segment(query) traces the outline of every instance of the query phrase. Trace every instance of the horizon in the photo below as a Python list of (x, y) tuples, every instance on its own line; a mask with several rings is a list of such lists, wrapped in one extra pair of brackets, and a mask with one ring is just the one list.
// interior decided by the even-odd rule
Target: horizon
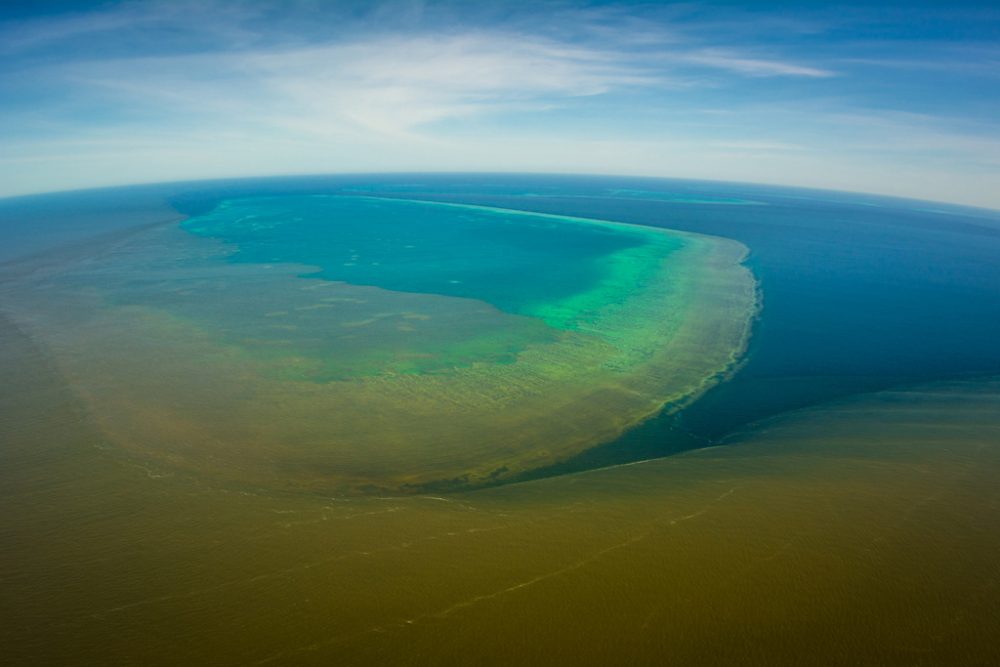
[(944, 206), (970, 214), (979, 212), (991, 215), (1000, 213), (1000, 208), (923, 198), (888, 194), (874, 191), (846, 190), (773, 183), (677, 177), (603, 173), (545, 172), (517, 171), (482, 171), (472, 172), (450, 171), (408, 171), (350, 172), (269, 174), (240, 176), (221, 176), (208, 178), (129, 182), (55, 190), (48, 190), (0, 196), (0, 203), (26, 198), (94, 193), (107, 190), (154, 188), (190, 185), (213, 185), (251, 181), (331, 179), (402, 177), (424, 177), (433, 178), (456, 177), (486, 177), (569, 178), (648, 181), (660, 182), (664, 184), (701, 184), (722, 187), (800, 191), (804, 193), (824, 194), (844, 199), (843, 203), (849, 203), (852, 198), (862, 199), (869, 198), (884, 200), (900, 205), (905, 203)]
[(0, 9), (0, 87), (6, 92), (0, 100), (0, 197), (124, 185), (225, 178), (376, 173), (523, 173), (665, 178), (783, 186), (889, 196), (994, 209), (1000, 208), (1000, 123), (997, 119), (1000, 11), (984, 3), (882, 3), (875, 8), (854, 2), (818, 8), (808, 3), (674, 3), (549, 1), (529, 8), (520, 3), (390, 2), (140, 2), (14, 3)]

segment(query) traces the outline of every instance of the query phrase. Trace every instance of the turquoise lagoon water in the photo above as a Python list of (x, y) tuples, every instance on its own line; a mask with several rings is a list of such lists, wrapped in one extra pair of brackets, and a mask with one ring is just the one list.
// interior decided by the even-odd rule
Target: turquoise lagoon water
[(392, 290), (481, 299), (509, 313), (534, 314), (549, 304), (592, 289), (604, 278), (608, 266), (601, 262), (612, 254), (642, 245), (647, 233), (597, 225), (567, 224), (565, 220), (406, 202), (359, 197), (311, 196), (301, 197), (245, 198), (223, 201), (214, 211), (183, 223), (184, 230), (221, 240), (237, 248), (231, 260), (250, 264), (293, 263), (317, 267), (312, 276), (359, 285), (370, 285)]

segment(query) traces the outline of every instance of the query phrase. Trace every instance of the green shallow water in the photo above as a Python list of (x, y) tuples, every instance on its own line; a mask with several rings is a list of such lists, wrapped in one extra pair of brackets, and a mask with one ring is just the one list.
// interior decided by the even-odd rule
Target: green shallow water
[(340, 493), (440, 490), (494, 483), (561, 460), (610, 440), (664, 408), (691, 400), (731, 370), (745, 347), (756, 304), (755, 281), (742, 263), (745, 247), (723, 239), (599, 221), (479, 207), (359, 197), (289, 196), (227, 200), (206, 215), (140, 232), (83, 261), (23, 279), (9, 301), (15, 320), (50, 347), (59, 366), (111, 441), (165, 469), (214, 476), (227, 484)]

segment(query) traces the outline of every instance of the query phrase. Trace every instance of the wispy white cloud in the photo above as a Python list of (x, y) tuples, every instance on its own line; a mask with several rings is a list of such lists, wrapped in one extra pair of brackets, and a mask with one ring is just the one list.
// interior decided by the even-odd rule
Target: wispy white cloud
[(233, 45), (250, 43), (255, 32), (249, 23), (260, 18), (266, 3), (184, 0), (128, 0), (92, 9), (84, 9), (66, 14), (25, 19), (0, 24), (0, 54), (22, 55), (75, 44), (98, 53), (117, 46), (142, 46), (154, 52), (169, 45), (167, 40), (156, 40), (154, 36), (170, 36), (186, 48), (197, 46), (208, 48), (215, 44)]
[(718, 49), (704, 49), (680, 55), (680, 59), (685, 62), (734, 72), (755, 77), (762, 77), (783, 76), (824, 78), (837, 75), (833, 70), (802, 65), (794, 62), (780, 60), (749, 57), (733, 51)]
[(729, 141), (711, 141), (706, 144), (711, 147), (727, 150), (758, 152), (789, 151), (799, 151), (805, 149), (802, 145), (785, 142), (758, 140), (733, 140)]
[(851, 57), (838, 59), (838, 63), (847, 66), (930, 72), (934, 73), (983, 76), (995, 79), (1000, 78), (1000, 50), (990, 49), (966, 49), (964, 53), (936, 53), (930, 56), (901, 58), (897, 56), (885, 56)]
[[(188, 117), (192, 114), (228, 125), (234, 122), (334, 137), (361, 131), (400, 136), (451, 119), (558, 107), (575, 99), (598, 96), (626, 89), (659, 91), (692, 85), (693, 77), (682, 69), (691, 63), (748, 76), (828, 76), (829, 72), (784, 62), (741, 57), (735, 51), (672, 50), (665, 56), (656, 42), (654, 51), (635, 53), (617, 40), (602, 40), (602, 46), (567, 42), (525, 33), (486, 29), (453, 33), (447, 31), (406, 36), (373, 34), (326, 43), (248, 49), (234, 48), (218, 52), (144, 57), (88, 59), (51, 66), (42, 75), (125, 112), (149, 111), (159, 118), (165, 110)], [(645, 41), (654, 44), (651, 31)]]
[(86, 35), (104, 32), (110, 32), (137, 27), (150, 18), (148, 13), (139, 13), (130, 8), (118, 8), (112, 11), (76, 14), (51, 18), (24, 20), (0, 26), (0, 52), (13, 53), (32, 49)]
[(548, 103), (603, 94), (623, 87), (662, 84), (666, 78), (631, 65), (615, 53), (563, 44), (529, 36), (499, 32), (360, 39), (342, 43), (293, 49), (270, 49), (217, 54), (91, 61), (61, 66), (49, 75), (94, 94), (135, 107), (167, 107), (181, 112), (226, 116), (226, 122), (261, 123), (329, 136), (362, 130), (388, 135), (401, 135), (433, 122), (473, 115), (539, 107), (540, 100)]

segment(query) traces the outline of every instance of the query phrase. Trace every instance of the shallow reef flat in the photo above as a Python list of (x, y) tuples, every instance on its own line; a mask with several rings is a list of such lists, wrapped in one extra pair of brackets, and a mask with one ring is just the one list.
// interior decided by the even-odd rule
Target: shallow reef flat
[(804, 410), (761, 425), (718, 447), (608, 469), (461, 493), (349, 498), (224, 488), (211, 478), (164, 471), (108, 442), (48, 358), (22, 331), (0, 326), (2, 362), (24, 381), (0, 387), (3, 499), (0, 606), (11, 621), (0, 626), (6, 659), (13, 664), (144, 665), (515, 664), (996, 664), (1000, 657), (994, 634), (1000, 619), (997, 523), (1000, 519), (1000, 380), (951, 382), (883, 392)]
[(745, 348), (757, 302), (753, 274), (742, 264), (747, 248), (731, 240), (616, 223), (477, 207), (364, 197), (285, 196), (233, 199), (183, 223), (145, 230), (80, 263), (23, 278), (7, 299), (7, 312), (46, 348), (107, 439), (160, 468), (210, 476), (237, 487), (345, 493), (430, 492), (495, 483), (559, 461), (608, 441), (668, 406), (684, 405), (731, 371)]

